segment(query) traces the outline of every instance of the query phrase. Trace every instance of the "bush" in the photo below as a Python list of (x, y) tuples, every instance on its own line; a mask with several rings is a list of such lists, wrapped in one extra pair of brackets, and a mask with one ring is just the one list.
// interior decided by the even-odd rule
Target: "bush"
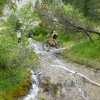
[(44, 28), (37, 26), (34, 28), (34, 31), (38, 34), (36, 35), (42, 34), (43, 35), (47, 35), (48, 34), (48, 30)]
[(3, 37), (3, 34), (1, 39), (0, 37), (0, 64), (1, 68), (5, 69), (4, 68), (12, 67), (16, 67), (21, 65), (22, 64), (26, 65), (24, 66), (28, 66), (31, 64), (29, 63), (31, 60), (32, 59), (35, 57), (32, 58), (32, 54), (34, 54), (34, 52), (33, 52), (26, 48), (26, 47), (25, 43), (20, 46), (18, 46), (17, 40), (18, 39), (14, 40), (9, 36), (5, 36), (5, 34)]
[[(18, 89), (22, 88), (22, 85), (24, 89), (20, 90), (19, 90), (23, 96), (24, 94), (25, 96), (25, 93), (29, 92), (25, 90), (28, 90), (31, 84), (30, 83), (30, 75), (28, 69), (31, 65), (34, 67), (35, 67), (37, 63), (38, 65), (38, 58), (36, 54), (35, 54), (33, 50), (27, 48), (28, 43), (26, 38), (23, 38), (23, 39), (21, 44), (18, 44), (16, 36), (16, 33), (13, 31), (12, 30), (14, 29), (9, 28), (9, 31), (7, 28), (4, 32), (4, 29), (1, 33), (0, 31), (0, 81), (1, 79), (0, 84), (0, 100), (15, 100), (11, 98), (13, 97), (11, 96), (16, 95), (18, 94), (15, 94)], [(27, 86), (27, 87), (24, 86), (28, 85)], [(11, 33), (12, 35), (9, 34)], [(12, 31), (12, 34), (11, 32)], [(26, 82), (28, 83), (25, 83)]]

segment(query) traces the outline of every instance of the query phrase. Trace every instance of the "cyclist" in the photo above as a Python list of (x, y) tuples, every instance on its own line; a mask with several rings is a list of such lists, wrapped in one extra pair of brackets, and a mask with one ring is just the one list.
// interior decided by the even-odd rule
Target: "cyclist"
[(18, 43), (21, 43), (21, 39), (22, 29), (19, 29), (17, 32)]
[(57, 40), (58, 36), (56, 31), (52, 31), (52, 36), (53, 46), (56, 46), (57, 42)]
[(53, 31), (52, 38), (55, 40), (57, 40), (58, 36), (56, 31)]
[(49, 40), (50, 45), (54, 47), (55, 45), (56, 47), (57, 41), (58, 36), (56, 31), (50, 31), (52, 32), (48, 34)]

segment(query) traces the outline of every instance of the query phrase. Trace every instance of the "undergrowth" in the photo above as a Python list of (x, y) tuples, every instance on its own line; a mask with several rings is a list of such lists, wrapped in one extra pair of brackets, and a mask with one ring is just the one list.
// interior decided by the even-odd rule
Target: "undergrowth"
[(34, 52), (33, 49), (29, 48), (31, 49), (27, 48), (27, 47), (29, 43), (27, 42), (27, 38), (23, 38), (22, 42), (19, 44), (18, 44), (15, 31), (14, 30), (9, 28), (10, 29), (6, 29), (2, 31), (0, 31), (0, 100), (16, 100), (16, 97), (18, 97), (26, 95), (27, 92), (31, 85), (30, 75), (30, 71), (29, 73), (28, 68), (31, 66), (36, 67), (36, 65), (40, 62), (38, 62), (39, 60), (37, 56)]
[(100, 71), (100, 37), (96, 37), (94, 36), (92, 37), (94, 42), (93, 44), (90, 40), (80, 41), (79, 43), (75, 43), (72, 47), (64, 52), (64, 56), (65, 54), (69, 59), (78, 63), (88, 65), (86, 66), (94, 69), (99, 69)]

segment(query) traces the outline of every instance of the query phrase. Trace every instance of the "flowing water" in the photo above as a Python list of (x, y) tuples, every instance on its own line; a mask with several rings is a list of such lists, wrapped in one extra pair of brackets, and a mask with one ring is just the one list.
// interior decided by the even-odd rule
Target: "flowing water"
[[(53, 49), (49, 52), (43, 51), (42, 46), (42, 44), (38, 42), (34, 41), (30, 38), (29, 41), (31, 45), (29, 46), (35, 49), (33, 50), (38, 54), (40, 61), (40, 67), (34, 70), (34, 72), (31, 68), (32, 78), (32, 88), (29, 93), (24, 99), (25, 100), (100, 100), (100, 72), (96, 72), (90, 69), (88, 69), (84, 66), (86, 65), (81, 65), (71, 62), (67, 60), (63, 57), (57, 53), (56, 55), (56, 50), (57, 49)], [(55, 50), (53, 51), (55, 52), (51, 52), (51, 51)]]
[(39, 84), (37, 77), (34, 73), (35, 72), (31, 69), (29, 69), (32, 75), (31, 77), (32, 81), (32, 88), (29, 92), (29, 94), (22, 100), (35, 100), (35, 96), (36, 96), (39, 90), (38, 86)]

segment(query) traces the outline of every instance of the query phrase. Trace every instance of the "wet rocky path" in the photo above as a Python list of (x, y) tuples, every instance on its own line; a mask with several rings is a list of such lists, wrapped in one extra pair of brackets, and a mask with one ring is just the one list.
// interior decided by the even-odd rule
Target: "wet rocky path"
[[(39, 68), (35, 69), (34, 68), (34, 73), (36, 76), (38, 80), (38, 85), (37, 85), (39, 89), (36, 97), (35, 98), (35, 99), (31, 97), (32, 98), (26, 100), (100, 100), (100, 72), (96, 72), (90, 69), (87, 69), (84, 65), (80, 65), (69, 61), (63, 57), (59, 54), (55, 52), (49, 52), (43, 51), (42, 46), (42, 44), (38, 42), (34, 41), (33, 42), (30, 38), (29, 40), (31, 44), (31, 47), (34, 47), (35, 52), (38, 54), (40, 60), (40, 64)], [(52, 51), (54, 50), (53, 48)]]

